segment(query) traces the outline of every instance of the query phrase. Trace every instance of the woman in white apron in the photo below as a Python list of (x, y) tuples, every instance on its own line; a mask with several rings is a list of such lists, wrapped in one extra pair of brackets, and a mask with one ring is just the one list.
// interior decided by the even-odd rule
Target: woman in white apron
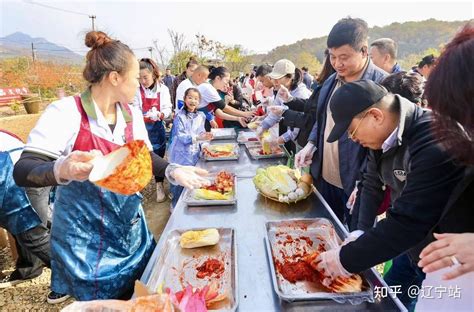
[[(152, 60), (148, 58), (144, 58), (139, 61), (140, 73), (140, 85), (134, 99), (133, 105), (142, 111), (145, 124), (148, 134), (149, 139), (152, 145), (154, 153), (163, 158), (166, 151), (166, 133), (164, 123), (164, 119), (169, 118), (171, 114), (172, 108), (170, 94), (167, 86), (160, 82), (160, 73), (157, 64)], [(163, 184), (164, 178), (155, 175), (156, 189), (156, 198), (157, 202), (162, 202), (166, 200)]]
[(85, 44), (92, 49), (88, 52), (83, 76), (91, 86), (80, 95), (64, 98), (49, 105), (30, 134), (24, 152), (15, 166), (15, 181), (22, 186), (35, 186), (58, 185), (51, 232), (52, 291), (71, 295), (78, 300), (87, 300), (131, 297), (134, 281), (140, 277), (151, 254), (155, 243), (146, 223), (139, 193), (128, 196), (120, 195), (98, 187), (87, 180), (93, 165), (88, 162), (96, 156), (94, 149), (106, 154), (132, 140), (144, 140), (150, 151), (154, 176), (167, 176), (170, 181), (191, 188), (208, 183), (198, 175), (207, 173), (193, 167), (178, 167), (168, 163), (153, 153), (141, 112), (128, 104), (132, 101), (138, 86), (139, 66), (131, 49), (120, 41), (109, 38), (105, 33), (93, 31), (86, 35)]

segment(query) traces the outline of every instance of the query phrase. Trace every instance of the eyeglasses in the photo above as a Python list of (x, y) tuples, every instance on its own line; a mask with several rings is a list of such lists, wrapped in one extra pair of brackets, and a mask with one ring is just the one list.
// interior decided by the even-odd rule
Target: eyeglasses
[(366, 112), (360, 120), (358, 124), (354, 130), (353, 131), (348, 133), (348, 138), (352, 140), (354, 140), (354, 137), (359, 127), (364, 119), (367, 115), (369, 111), (366, 111)]

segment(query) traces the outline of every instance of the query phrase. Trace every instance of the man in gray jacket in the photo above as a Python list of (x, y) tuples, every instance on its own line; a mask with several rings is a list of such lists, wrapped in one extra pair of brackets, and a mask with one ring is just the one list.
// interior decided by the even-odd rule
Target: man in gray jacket
[(306, 145), (300, 152), (296, 154), (295, 161), (296, 166), (303, 167), (311, 165), (311, 173), (314, 179), (316, 187), (328, 203), (340, 220), (349, 223), (349, 216), (346, 202), (354, 188), (356, 182), (360, 177), (360, 172), (364, 169), (367, 150), (359, 145), (344, 137), (334, 143), (328, 143), (327, 138), (334, 123), (329, 107), (334, 92), (344, 84), (361, 79), (366, 79), (380, 82), (388, 74), (371, 62), (368, 53), (368, 27), (366, 22), (360, 19), (343, 18), (332, 28), (327, 40), (331, 64), (337, 72), (326, 80), (320, 91), (318, 100), (316, 121), (310, 134)]

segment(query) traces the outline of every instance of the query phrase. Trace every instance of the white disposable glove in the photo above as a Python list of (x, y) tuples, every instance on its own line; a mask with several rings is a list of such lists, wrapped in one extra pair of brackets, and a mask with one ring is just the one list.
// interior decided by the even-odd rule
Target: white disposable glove
[(281, 117), (283, 114), (288, 108), (287, 106), (282, 106), (284, 105), (278, 106), (273, 105), (268, 107), (268, 111), (269, 111), (277, 116)]
[(351, 213), (354, 206), (357, 196), (358, 189), (356, 185), (348, 200), (346, 204), (346, 208), (347, 207)]
[(202, 132), (204, 133), (200, 133), (196, 138), (197, 141), (211, 141), (213, 138), (214, 137), (212, 133), (210, 132)]
[(152, 107), (145, 115), (145, 117), (149, 118), (154, 121), (158, 121), (161, 120), (161, 112), (156, 109), (156, 107)]
[(300, 168), (309, 166), (312, 162), (313, 155), (316, 150), (316, 147), (310, 142), (308, 142), (302, 150), (296, 154), (295, 159), (295, 166), (296, 168)]
[(87, 180), (91, 171), (93, 167), (92, 161), (97, 155), (101, 155), (100, 151), (95, 150), (90, 152), (74, 151), (66, 156), (62, 156), (55, 161), (53, 169), (56, 180), (59, 184), (67, 184), (71, 181), (83, 181)]
[(282, 85), (281, 85), (278, 91), (277, 96), (281, 98), (281, 100), (285, 103), (291, 101), (293, 98), (290, 94), (287, 88)]
[(314, 262), (318, 271), (323, 273), (325, 277), (322, 282), (323, 286), (329, 287), (334, 280), (339, 277), (350, 277), (352, 274), (347, 271), (341, 264), (339, 255), (341, 246), (322, 253), (316, 258)]
[(208, 172), (203, 169), (191, 166), (180, 166), (175, 168), (169, 173), (176, 183), (176, 184), (184, 186), (185, 188), (192, 189), (200, 188), (204, 186), (208, 186), (212, 183), (207, 179), (203, 177), (208, 176)]
[(357, 230), (350, 232), (348, 236), (344, 241), (342, 244), (342, 246), (343, 246), (358, 239), (360, 236), (364, 234), (364, 231), (360, 230)]

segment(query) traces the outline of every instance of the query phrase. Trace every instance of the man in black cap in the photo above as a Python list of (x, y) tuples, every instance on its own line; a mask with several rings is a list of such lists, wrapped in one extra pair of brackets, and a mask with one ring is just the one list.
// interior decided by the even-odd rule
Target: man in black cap
[[(420, 287), (425, 275), (417, 266), (418, 256), (416, 246), (421, 243), (440, 217), (451, 192), (463, 175), (464, 168), (456, 165), (433, 136), (431, 132), (432, 113), (397, 95), (390, 94), (380, 84), (367, 80), (359, 80), (342, 86), (335, 92), (330, 104), (330, 108), (335, 124), (328, 138), (328, 142), (340, 141), (347, 130), (347, 137), (369, 149), (367, 167), (361, 180), (355, 206), (359, 206), (359, 216), (353, 216), (357, 231), (351, 233), (343, 246), (323, 253), (316, 261), (319, 268), (324, 270), (328, 278), (326, 284), (337, 276), (348, 276), (352, 273), (357, 273), (395, 257), (392, 267), (385, 278), (388, 285), (400, 285), (402, 293), (399, 298), (409, 310), (413, 310), (416, 303), (416, 296), (406, 293), (410, 286), (415, 285)], [(377, 210), (383, 199), (385, 187), (390, 186), (392, 206), (387, 212), (386, 218), (373, 227)], [(356, 221), (362, 219), (368, 220), (363, 226)]]

